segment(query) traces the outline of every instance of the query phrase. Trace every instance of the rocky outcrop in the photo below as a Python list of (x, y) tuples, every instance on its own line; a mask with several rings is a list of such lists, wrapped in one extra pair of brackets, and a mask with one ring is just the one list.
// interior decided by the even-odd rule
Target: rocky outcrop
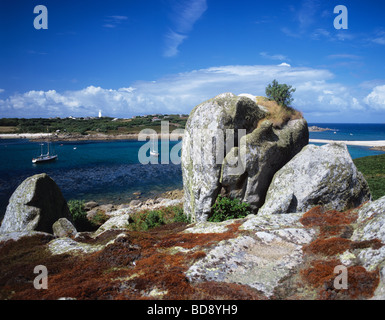
[[(185, 274), (192, 283), (208, 281), (243, 284), (258, 290), (268, 297), (273, 295), (275, 288), (279, 286), (281, 281), (303, 262), (302, 246), (311, 242), (316, 231), (306, 228), (298, 222), (302, 215), (292, 214), (283, 218), (278, 216), (264, 217), (249, 215), (238, 229), (251, 232), (242, 234), (235, 238), (221, 241), (213, 248), (207, 252), (205, 257), (191, 266)], [(195, 227), (184, 231), (189, 233), (194, 231)]]
[(237, 198), (249, 204), (254, 213), (263, 205), (268, 188), (273, 177), (276, 172), (302, 149), (308, 142), (308, 134), (306, 121), (302, 119), (289, 121), (282, 129), (275, 129), (270, 121), (266, 121), (251, 133), (245, 136), (241, 140), (241, 149), (236, 152), (245, 154), (244, 170), (237, 173), (229, 163), (236, 163), (232, 151), (226, 156), (222, 169), (220, 182), (223, 189), (223, 194), (231, 198)]
[(267, 193), (266, 199), (265, 203), (257, 214), (273, 214), (299, 212), (305, 212), (318, 205), (322, 205), (327, 209), (332, 209), (342, 211), (348, 209), (357, 207), (371, 198), (368, 185), (365, 179), (355, 166), (347, 149), (346, 145), (334, 143), (319, 147), (314, 145), (308, 145), (298, 154), (275, 174)]
[[(122, 221), (128, 217), (123, 208), (113, 212), (110, 225), (101, 232), (78, 233), (74, 238), (65, 237), (53, 239), (52, 235), (39, 232), (22, 232), (0, 235), (0, 262), (8, 261), (0, 264), (0, 285), (7, 284), (3, 289), (4, 297), (31, 299), (57, 299), (63, 296), (79, 299), (214, 299), (286, 299), (290, 300), (337, 299), (385, 299), (385, 237), (382, 226), (385, 222), (385, 197), (345, 212), (327, 211), (318, 206), (305, 213), (298, 213), (263, 215), (249, 215), (245, 218), (215, 223), (204, 221), (187, 225), (176, 224), (144, 233), (129, 231), (112, 219), (122, 217)], [(28, 266), (40, 264), (42, 255), (49, 270), (55, 265), (55, 274), (61, 281), (50, 281), (50, 290), (35, 290), (28, 279), (32, 269), (24, 267), (24, 255), (28, 252)], [(336, 287), (336, 267), (347, 270), (348, 289), (341, 289)]]
[[(383, 244), (385, 244), (385, 196), (375, 201), (369, 203), (361, 207), (358, 212), (357, 228), (354, 231), (352, 238), (353, 241), (369, 241), (378, 240)], [(351, 250), (345, 253), (343, 256), (349, 256), (348, 263), (351, 263), (352, 261), (359, 260), (364, 267), (370, 271), (379, 270), (380, 278), (379, 286), (375, 292), (373, 299), (385, 300), (385, 246), (378, 248), (372, 248), (372, 247), (361, 249)]]
[(52, 227), (54, 236), (59, 237), (74, 237), (77, 233), (77, 231), (73, 224), (67, 219), (65, 218), (61, 218), (55, 222)]
[(32, 230), (52, 233), (52, 226), (54, 222), (63, 217), (70, 219), (70, 213), (66, 201), (57, 185), (48, 175), (43, 173), (28, 178), (22, 182), (12, 195), (9, 201), (3, 221), (0, 228), (0, 233), (20, 231), (32, 231)]
[(302, 119), (290, 121), (281, 129), (274, 128), (272, 124), (267, 120), (259, 124), (267, 115), (266, 109), (258, 106), (255, 101), (245, 96), (236, 96), (230, 93), (224, 93), (195, 107), (191, 113), (187, 122), (182, 147), (182, 170), (184, 190), (184, 211), (195, 221), (202, 221), (206, 220), (218, 195), (222, 191), (227, 196), (240, 199), (250, 204), (252, 209), (257, 210), (263, 203), (267, 189), (274, 173), (278, 170), (308, 143), (308, 132), (306, 120)]

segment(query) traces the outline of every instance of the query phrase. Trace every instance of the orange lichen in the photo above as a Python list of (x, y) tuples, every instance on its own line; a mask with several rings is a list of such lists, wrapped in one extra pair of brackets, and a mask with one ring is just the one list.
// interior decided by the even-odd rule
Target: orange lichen
[[(140, 232), (136, 231), (126, 232), (124, 237), (120, 237), (100, 251), (94, 253), (77, 256), (66, 254), (52, 256), (46, 248), (46, 244), (49, 240), (30, 238), (16, 242), (10, 242), (0, 247), (0, 270), (2, 274), (0, 281), (0, 297), (6, 299), (57, 299), (61, 297), (72, 297), (78, 299), (154, 299), (150, 294), (154, 289), (167, 293), (162, 299), (189, 299), (194, 296), (204, 299), (213, 298), (227, 298), (235, 298), (237, 294), (246, 296), (251, 293), (241, 286), (231, 296), (227, 284), (217, 285), (222, 290), (216, 296), (209, 287), (197, 287), (189, 282), (185, 274), (190, 265), (196, 261), (205, 257), (205, 250), (219, 241), (236, 237), (238, 233), (239, 222), (229, 225), (227, 232), (221, 233), (194, 234), (180, 232), (188, 226), (183, 223), (176, 223), (172, 225), (166, 225), (147, 232)], [(48, 290), (35, 290), (32, 283), (35, 276), (33, 269), (38, 263), (46, 266), (48, 270)], [(92, 244), (105, 244), (118, 235), (114, 232), (108, 232), (96, 239), (84, 237), (83, 241)], [(169, 250), (174, 247), (183, 249)]]
[(334, 272), (336, 266), (341, 265), (341, 263), (338, 259), (326, 260), (328, 261), (320, 260), (311, 261), (311, 267), (300, 271), (304, 280), (318, 291), (319, 299), (329, 300), (332, 299), (360, 299), (372, 297), (379, 283), (379, 271), (377, 270), (370, 272), (361, 266), (353, 266), (347, 267), (347, 289), (336, 289), (334, 282), (338, 274)]
[(331, 210), (325, 211), (322, 207), (318, 206), (313, 208), (304, 214), (300, 220), (301, 223), (306, 227), (320, 227), (320, 234), (325, 237), (339, 234), (346, 230), (346, 226), (350, 225), (357, 220), (357, 212), (353, 210), (342, 212)]
[(258, 291), (246, 285), (231, 283), (218, 282), (210, 281), (199, 283), (194, 286), (194, 293), (191, 297), (191, 299), (198, 300), (211, 300), (215, 299), (226, 300), (267, 300), (266, 296), (265, 296)]
[(315, 254), (319, 253), (328, 256), (336, 255), (337, 254), (342, 253), (349, 249), (351, 244), (351, 240), (337, 237), (332, 237), (334, 238), (324, 239), (317, 239), (309, 244), (309, 245), (303, 247), (303, 251)]
[[(383, 246), (382, 242), (378, 239), (359, 241), (353, 241), (349, 239), (353, 229), (351, 225), (357, 220), (357, 210), (349, 210), (345, 212), (340, 212), (332, 210), (326, 211), (321, 207), (315, 207), (304, 214), (300, 221), (305, 227), (319, 228), (318, 238), (309, 244), (303, 247), (304, 259), (310, 267), (304, 267), (300, 270), (300, 274), (306, 283), (317, 290), (319, 299), (360, 299), (372, 297), (379, 282), (379, 270), (368, 272), (364, 267), (357, 265), (347, 267), (347, 275), (348, 289), (336, 289), (334, 285), (334, 281), (337, 275), (333, 272), (335, 267), (343, 264), (335, 256), (349, 250), (362, 249), (367, 248), (378, 249)], [(327, 256), (328, 260), (318, 258), (323, 256)]]

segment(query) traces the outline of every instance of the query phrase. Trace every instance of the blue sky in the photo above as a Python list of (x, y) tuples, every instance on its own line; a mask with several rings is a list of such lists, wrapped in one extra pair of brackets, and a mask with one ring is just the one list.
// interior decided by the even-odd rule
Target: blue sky
[[(108, 1), (38, 0), (1, 0), (0, 8), (0, 117), (96, 116), (101, 108), (103, 115), (118, 117), (158, 113), (189, 113), (195, 105), (220, 93), (227, 92), (264, 95), (265, 86), (274, 79), (296, 87), (293, 106), (302, 111), (309, 122), (385, 122), (385, 1), (286, 0), (254, 1), (236, 0), (112, 0)], [(48, 10), (48, 30), (36, 30), (32, 24), (36, 16), (33, 12), (35, 5), (45, 5)], [(335, 30), (333, 23), (336, 16), (333, 12), (336, 5), (345, 5), (348, 10), (348, 30)]]

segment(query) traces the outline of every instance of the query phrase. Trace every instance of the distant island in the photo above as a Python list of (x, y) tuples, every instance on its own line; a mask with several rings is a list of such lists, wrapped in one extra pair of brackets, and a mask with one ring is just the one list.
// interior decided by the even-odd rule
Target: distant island
[(335, 129), (325, 128), (320, 127), (316, 126), (309, 126), (308, 128), (310, 133), (311, 132), (318, 132), (331, 131), (335, 131)]
[(161, 132), (161, 121), (168, 121), (169, 125), (169, 131), (171, 132), (177, 128), (184, 129), (187, 121), (188, 115), (184, 114), (151, 114), (153, 115), (135, 116), (128, 118), (98, 117), (89, 117), (43, 118), (32, 118), (28, 119), (22, 118), (4, 118), (0, 119), (0, 134), (13, 134), (8, 137), (21, 138), (26, 137), (34, 139), (45, 138), (41, 133), (49, 134), (55, 138), (60, 138), (60, 140), (81, 140), (93, 138), (97, 140), (117, 137), (129, 139), (136, 136), (142, 129), (152, 129), (159, 133)]

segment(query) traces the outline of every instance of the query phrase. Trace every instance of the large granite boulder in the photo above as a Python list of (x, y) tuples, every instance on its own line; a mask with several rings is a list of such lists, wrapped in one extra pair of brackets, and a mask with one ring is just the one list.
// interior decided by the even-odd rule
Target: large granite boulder
[(28, 231), (39, 231), (53, 233), (52, 226), (59, 218), (65, 218), (70, 219), (70, 213), (66, 202), (57, 184), (47, 174), (43, 173), (28, 178), (22, 182), (12, 195), (9, 201), (4, 218), (0, 227), (0, 233)]
[(193, 109), (187, 122), (182, 147), (182, 171), (184, 190), (184, 212), (191, 217), (193, 221), (205, 221), (211, 212), (211, 208), (220, 192), (224, 195), (242, 200), (249, 203), (254, 210), (258, 209), (263, 203), (267, 189), (274, 173), (278, 170), (308, 143), (308, 132), (306, 120), (300, 119), (291, 121), (280, 129), (275, 128), (266, 118), (268, 114), (265, 108), (258, 106), (255, 101), (245, 96), (237, 96), (231, 93), (224, 93), (199, 105)]
[(367, 201), (371, 198), (369, 187), (365, 179), (355, 166), (345, 144), (334, 143), (321, 146), (308, 145), (298, 154), (275, 174), (268, 190), (265, 203), (257, 214), (277, 214), (284, 213), (305, 212), (314, 207), (320, 205), (326, 209), (342, 211), (356, 207)]
[[(299, 152), (308, 142), (308, 135), (307, 124), (304, 118), (290, 121), (280, 129), (275, 129), (270, 121), (263, 122), (259, 127), (249, 134), (243, 136), (240, 143), (240, 147), (236, 147), (227, 154), (222, 167), (220, 183), (222, 188), (222, 193), (231, 198), (237, 198), (249, 204), (254, 213), (263, 205), (268, 188), (273, 177), (276, 172)], [(238, 159), (242, 159), (243, 171), (236, 172), (233, 163), (237, 163)], [(239, 155), (240, 153), (244, 155), (243, 160)]]

